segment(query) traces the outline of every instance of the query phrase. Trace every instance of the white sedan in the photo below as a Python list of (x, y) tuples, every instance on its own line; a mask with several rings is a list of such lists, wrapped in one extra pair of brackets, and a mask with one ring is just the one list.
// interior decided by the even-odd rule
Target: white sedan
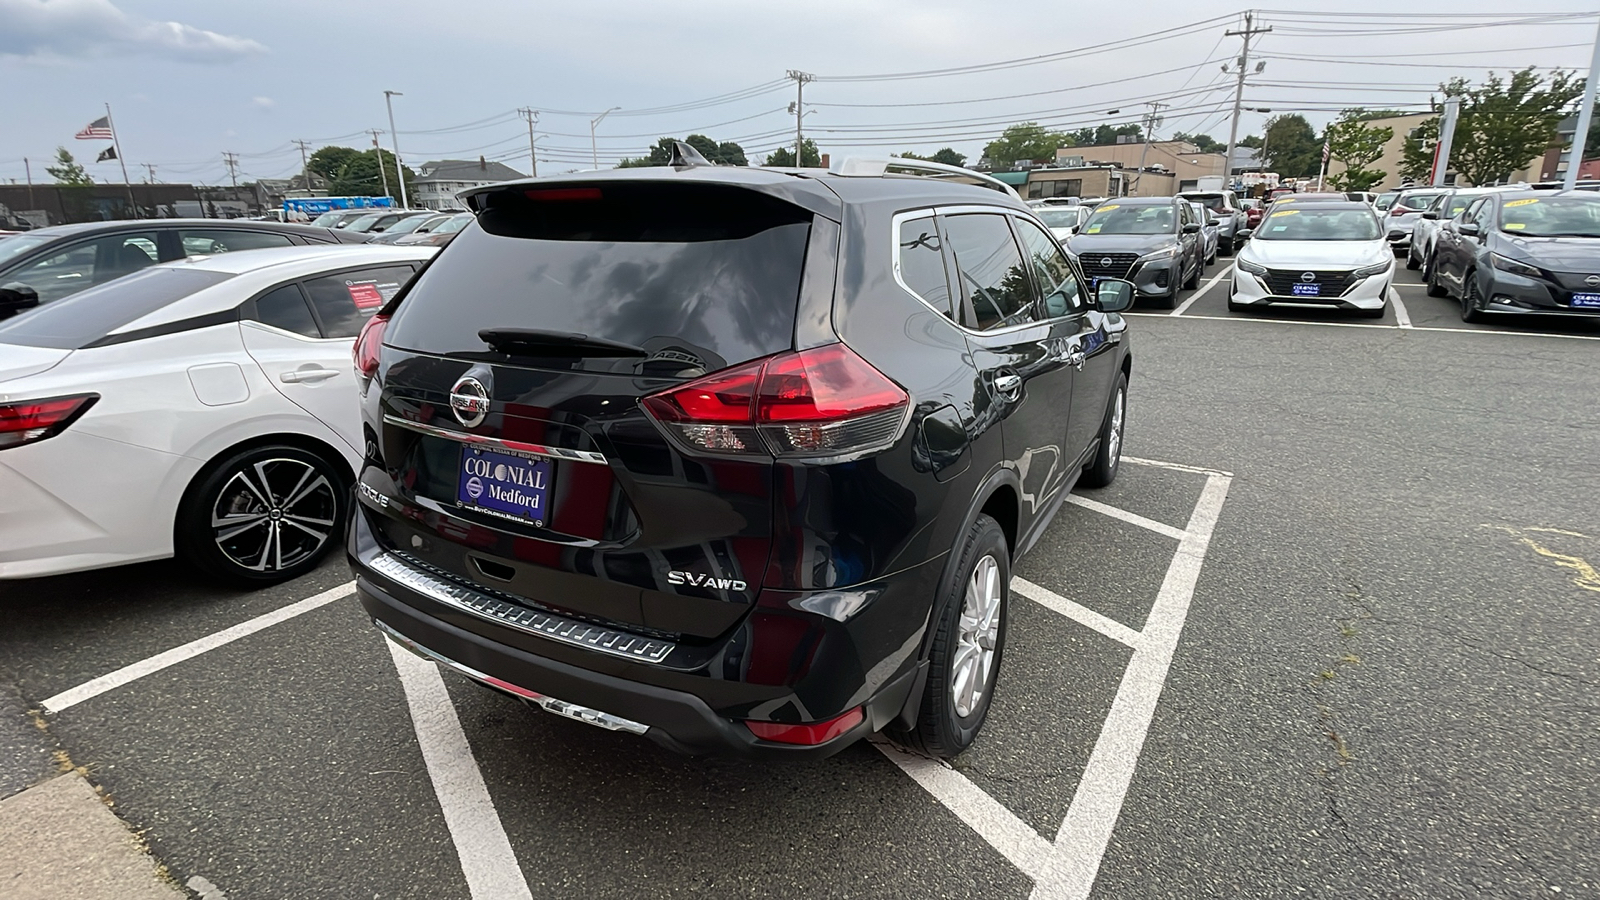
[(1396, 261), (1371, 206), (1350, 201), (1300, 204), (1268, 213), (1238, 254), (1230, 287), (1228, 309), (1236, 312), (1283, 304), (1353, 310), (1366, 317), (1381, 317), (1387, 307), (1388, 292)]
[(364, 450), (351, 348), (359, 330), (437, 250), (431, 247), (327, 246), (236, 252), (155, 266), (0, 323), (0, 579), (48, 575), (179, 555), (217, 576), (248, 584), (270, 583), (301, 575), (341, 540), (354, 473)]

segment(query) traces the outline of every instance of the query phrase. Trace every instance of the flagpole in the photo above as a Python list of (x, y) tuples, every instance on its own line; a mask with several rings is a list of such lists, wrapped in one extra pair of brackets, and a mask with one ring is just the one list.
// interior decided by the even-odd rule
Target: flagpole
[(113, 143), (122, 172), (130, 203), (135, 218), (142, 218), (132, 188), (132, 184), (126, 168), (125, 158), (122, 152), (109, 105), (107, 102), (105, 106), (107, 113), (107, 123), (112, 133)]

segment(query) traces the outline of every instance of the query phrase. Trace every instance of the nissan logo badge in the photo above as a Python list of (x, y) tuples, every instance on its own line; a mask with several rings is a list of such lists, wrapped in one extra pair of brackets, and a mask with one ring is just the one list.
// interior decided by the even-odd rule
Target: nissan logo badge
[(1600, 275), (1590, 275), (1585, 280), (1585, 284), (1591, 286), (1600, 286)]
[(1300, 277), (1300, 281), (1303, 283), (1313, 283), (1316, 279), (1316, 275), (1312, 272), (1303, 272)]
[(1114, 261), (1111, 257), (1103, 257), (1100, 261), (1102, 266), (1109, 266), (1113, 265)]
[(464, 376), (455, 383), (450, 392), (450, 407), (455, 418), (465, 427), (475, 427), (483, 422), (489, 410), (489, 395), (483, 384), (476, 377)]

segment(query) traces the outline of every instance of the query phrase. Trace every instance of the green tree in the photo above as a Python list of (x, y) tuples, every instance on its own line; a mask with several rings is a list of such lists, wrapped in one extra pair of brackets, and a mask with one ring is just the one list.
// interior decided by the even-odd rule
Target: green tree
[(92, 177), (85, 170), (63, 146), (58, 146), (55, 158), (56, 164), (45, 168), (46, 173), (52, 177), (56, 183), (65, 186), (86, 186), (94, 184)]
[(1245, 136), (1237, 141), (1238, 146), (1259, 150), (1263, 145), (1263, 141), (1260, 136), (1252, 135)]
[[(744, 166), (749, 164), (740, 144), (732, 142), (719, 143), (704, 135), (692, 134), (682, 140), (714, 164)], [(646, 156), (635, 158), (625, 158), (618, 164), (618, 168), (658, 166), (664, 166), (670, 163), (674, 143), (679, 139), (672, 137), (661, 137), (649, 150)]]
[[(329, 186), (329, 193), (337, 196), (383, 196), (386, 178), (390, 196), (399, 197), (400, 189), (396, 177), (395, 157), (390, 151), (376, 149), (358, 153), (348, 158), (331, 180)], [(412, 190), (414, 172), (408, 167), (402, 167), (408, 192)]]
[(1056, 149), (1070, 145), (1071, 139), (1068, 135), (1050, 131), (1034, 122), (1023, 122), (1006, 128), (1000, 138), (985, 146), (983, 155), (994, 170), (1009, 170), (1017, 161), (1044, 160), (1054, 161)]
[(1318, 174), (1320, 167), (1321, 142), (1309, 122), (1300, 114), (1287, 114), (1273, 117), (1267, 123), (1264, 141), (1266, 153), (1265, 165), (1268, 171), (1276, 172), (1280, 177), (1304, 177)]
[(352, 159), (361, 155), (362, 151), (347, 147), (329, 145), (318, 149), (309, 156), (307, 166), (311, 171), (330, 181), (337, 177), (344, 165)]
[(911, 152), (902, 152), (898, 154), (892, 154), (901, 158), (922, 160), (961, 167), (966, 164), (966, 156), (949, 147), (945, 147), (928, 156), (924, 156)]
[(1225, 144), (1216, 140), (1209, 135), (1199, 134), (1190, 134), (1182, 132), (1173, 133), (1172, 140), (1187, 141), (1193, 144), (1203, 153), (1223, 152), (1226, 148)]
[(1141, 142), (1143, 138), (1142, 126), (1138, 122), (1120, 125), (1101, 124), (1097, 126), (1081, 128), (1069, 134), (1070, 146), (1096, 146), (1117, 144), (1119, 137), (1128, 137)]
[[(766, 157), (764, 165), (771, 167), (794, 167), (794, 153), (791, 147), (781, 147)], [(820, 152), (812, 139), (803, 139), (801, 151), (802, 167), (818, 167), (821, 163)]]
[(1329, 178), (1336, 191), (1366, 191), (1381, 182), (1388, 175), (1386, 171), (1365, 168), (1382, 156), (1385, 145), (1394, 137), (1393, 127), (1374, 128), (1366, 125), (1361, 110), (1347, 110), (1338, 120), (1328, 126), (1324, 134), (1330, 157), (1344, 163), (1345, 171)]
[(1459, 97), (1460, 107), (1451, 152), (1451, 167), (1476, 186), (1505, 181), (1546, 151), (1555, 138), (1558, 125), (1566, 117), (1583, 90), (1583, 80), (1572, 73), (1556, 70), (1546, 78), (1531, 67), (1511, 74), (1509, 82), (1492, 71), (1480, 86), (1472, 87), (1459, 78), (1441, 87), (1447, 95)]
[(1403, 181), (1420, 182), (1430, 177), (1434, 159), (1434, 146), (1438, 138), (1440, 122), (1439, 118), (1435, 117), (1424, 121), (1412, 129), (1403, 146), (1401, 164), (1399, 174)]

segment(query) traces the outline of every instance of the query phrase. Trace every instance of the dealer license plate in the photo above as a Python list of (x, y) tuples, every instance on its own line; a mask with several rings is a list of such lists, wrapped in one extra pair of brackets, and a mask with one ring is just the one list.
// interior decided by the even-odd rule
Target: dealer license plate
[(1600, 294), (1594, 293), (1574, 293), (1571, 297), (1570, 306), (1577, 308), (1600, 308)]
[(551, 461), (545, 458), (525, 457), (483, 448), (467, 446), (462, 448), (459, 476), (457, 501), (460, 506), (543, 527), (547, 517), (549, 492), (552, 480)]
[(1311, 284), (1297, 283), (1292, 286), (1292, 294), (1296, 296), (1320, 296), (1320, 284)]

